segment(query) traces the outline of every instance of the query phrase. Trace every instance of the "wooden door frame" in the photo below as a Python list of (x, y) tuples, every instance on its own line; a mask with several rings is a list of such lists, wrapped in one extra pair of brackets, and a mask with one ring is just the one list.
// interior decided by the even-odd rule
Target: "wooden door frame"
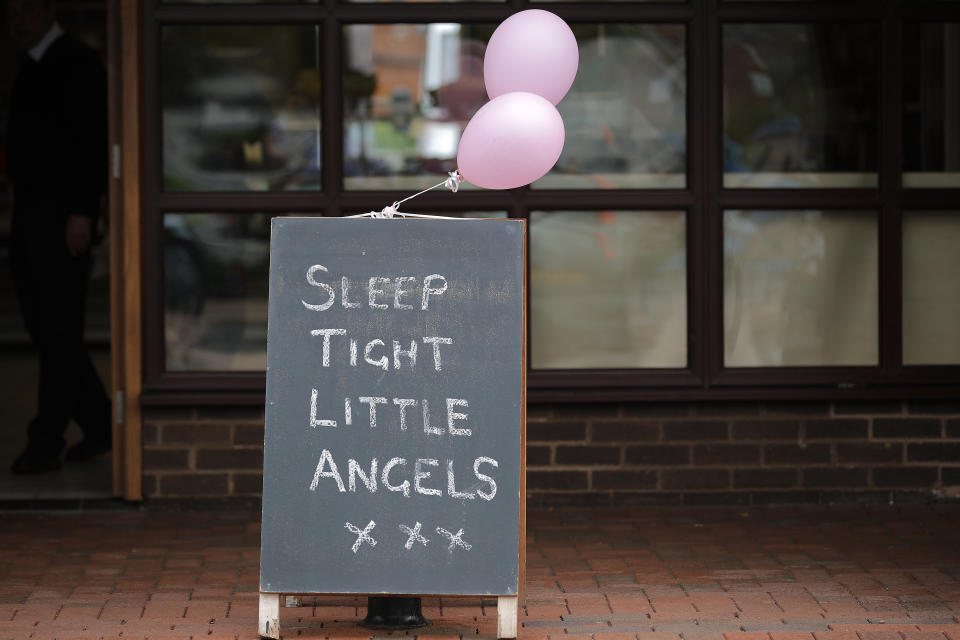
[(141, 158), (142, 104), (140, 87), (141, 77), (141, 9), (139, 0), (108, 0), (109, 148), (110, 152), (109, 211), (111, 354), (111, 386), (113, 405), (113, 494), (129, 501), (142, 500), (141, 402), (142, 378), (142, 225)]

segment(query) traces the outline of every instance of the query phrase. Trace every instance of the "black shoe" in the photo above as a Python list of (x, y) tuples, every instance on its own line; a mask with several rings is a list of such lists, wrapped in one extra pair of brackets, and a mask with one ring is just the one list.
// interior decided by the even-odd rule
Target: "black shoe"
[(39, 474), (57, 470), (61, 467), (62, 463), (59, 454), (48, 450), (36, 448), (28, 446), (20, 456), (15, 460), (11, 466), (11, 472), (14, 474)]
[(104, 440), (93, 440), (86, 438), (68, 449), (65, 456), (65, 460), (69, 462), (81, 462), (90, 460), (111, 450), (111, 442), (109, 438)]

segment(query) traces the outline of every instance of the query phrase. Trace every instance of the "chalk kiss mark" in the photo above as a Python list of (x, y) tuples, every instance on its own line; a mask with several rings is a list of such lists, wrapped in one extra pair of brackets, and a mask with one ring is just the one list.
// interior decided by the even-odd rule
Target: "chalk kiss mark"
[(424, 547), (430, 541), (420, 533), (422, 525), (418, 520), (412, 529), (407, 526), (402, 524), (398, 525), (400, 530), (407, 534), (409, 536), (404, 546), (406, 550), (411, 550), (415, 542), (420, 542)]
[(363, 530), (361, 530), (349, 522), (344, 523), (345, 528), (356, 535), (358, 536), (352, 547), (352, 551), (356, 554), (361, 545), (366, 542), (371, 546), (376, 546), (377, 542), (374, 538), (369, 535), (371, 531), (375, 528), (376, 524), (372, 519)]
[(462, 528), (455, 534), (441, 527), (436, 528), (437, 533), (446, 537), (451, 541), (447, 549), (451, 555), (456, 547), (460, 547), (467, 551), (469, 551), (473, 546), (461, 538), (464, 532)]

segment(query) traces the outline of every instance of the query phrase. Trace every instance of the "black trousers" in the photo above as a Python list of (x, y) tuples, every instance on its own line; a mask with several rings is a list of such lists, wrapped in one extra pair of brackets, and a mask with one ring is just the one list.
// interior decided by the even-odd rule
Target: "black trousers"
[(65, 221), (53, 218), (42, 206), (34, 207), (16, 202), (11, 232), (11, 265), (15, 287), (23, 318), (31, 340), (39, 355), (38, 405), (36, 415), (28, 427), (29, 446), (59, 453), (66, 445), (63, 435), (73, 417), (88, 439), (109, 440), (111, 427), (109, 399), (83, 341), (87, 288), (90, 271), (90, 252), (78, 257), (69, 256), (65, 242)]

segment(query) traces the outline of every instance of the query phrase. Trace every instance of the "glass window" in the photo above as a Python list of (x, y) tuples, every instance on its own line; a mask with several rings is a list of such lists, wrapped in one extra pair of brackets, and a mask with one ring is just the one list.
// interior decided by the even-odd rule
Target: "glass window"
[(162, 84), (163, 173), (165, 190), (225, 190), (229, 191), (306, 189), (320, 189), (320, 99), (319, 34), (317, 26), (176, 26), (163, 27), (161, 62)]
[[(680, 3), (688, 1), (686, 0), (586, 0), (589, 2), (659, 2), (675, 2)], [(581, 0), (530, 0), (533, 2), (549, 2), (558, 1), (562, 2), (575, 1), (583, 1)]]
[(903, 184), (907, 187), (960, 187), (960, 22), (929, 24), (908, 23), (904, 25), (904, 113)]
[(315, 3), (320, 0), (160, 0), (164, 4), (254, 4), (275, 4), (308, 3)]
[(554, 170), (533, 184), (534, 188), (612, 189), (617, 188), (683, 188), (686, 184), (686, 95), (685, 26), (673, 24), (640, 25), (620, 24), (573, 24), (572, 28), (578, 40), (580, 51), (579, 69), (571, 90), (557, 106), (564, 120), (566, 134), (563, 152)]
[[(259, 371), (265, 369), (267, 317), (270, 220), (275, 214), (169, 213), (164, 216), (164, 237), (163, 242), (165, 358), (167, 371)], [(441, 214), (447, 217), (478, 218), (507, 218), (506, 211), (467, 211)]]
[(878, 232), (876, 215), (869, 212), (837, 211), (789, 211), (729, 210), (724, 212), (724, 362), (726, 367), (865, 365), (878, 365)]
[[(399, 3), (421, 2), (425, 0), (339, 0), (342, 2), (368, 2)], [(504, 2), (504, 0), (438, 0), (436, 1), (449, 2), (467, 2), (471, 1), (492, 2)]]
[(489, 218), (494, 219), (504, 219), (508, 217), (507, 211), (468, 211), (466, 212), (458, 212), (442, 213), (443, 216), (477, 219), (485, 219)]
[(266, 365), (266, 346), (270, 218), (268, 214), (179, 213), (164, 215), (163, 249), (165, 357), (166, 369), (172, 371), (263, 371)]
[(878, 65), (880, 46), (876, 24), (822, 24), (728, 24), (723, 26), (723, 184), (727, 187), (790, 188), (817, 187), (877, 187), (878, 147)]
[[(454, 23), (426, 24), (369, 24), (351, 25), (344, 28), (345, 67), (343, 76), (344, 146), (344, 186), (348, 189), (388, 189), (419, 190), (435, 184), (456, 168), (456, 154), (460, 136), (469, 119), (488, 100), (483, 79), (483, 56), (486, 44), (496, 25), (462, 25)], [(460, 188), (473, 188), (465, 181)]]
[(960, 364), (960, 249), (960, 211), (942, 212), (904, 212), (903, 224), (903, 364)]
[(530, 215), (530, 284), (532, 368), (539, 369), (625, 368), (681, 368), (687, 365), (686, 223), (683, 211), (604, 211), (534, 212)]

